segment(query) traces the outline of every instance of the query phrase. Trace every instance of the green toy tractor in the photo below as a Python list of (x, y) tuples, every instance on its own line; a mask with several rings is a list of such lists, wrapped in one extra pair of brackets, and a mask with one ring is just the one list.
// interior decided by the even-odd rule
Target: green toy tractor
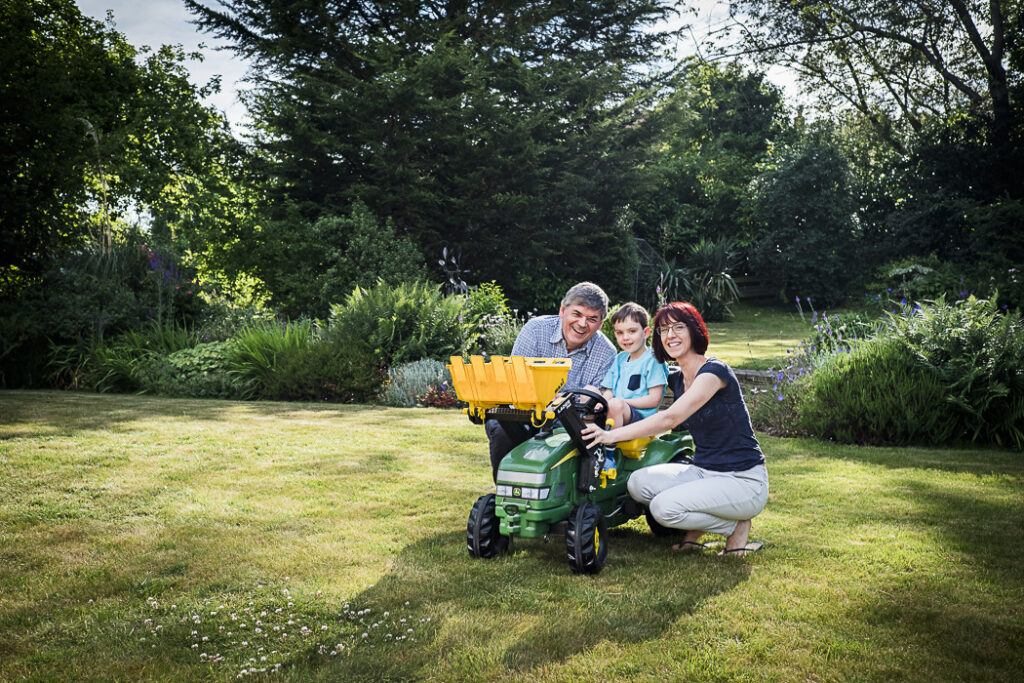
[[(480, 497), (473, 506), (467, 523), (467, 545), (471, 557), (493, 558), (507, 551), (515, 537), (547, 539), (551, 533), (565, 536), (568, 563), (574, 573), (597, 574), (606, 564), (608, 549), (608, 529), (645, 514), (650, 527), (657, 536), (673, 532), (659, 525), (643, 507), (631, 499), (626, 488), (630, 474), (643, 467), (670, 462), (690, 462), (694, 443), (687, 432), (672, 432), (661, 436), (620, 443), (613, 449), (598, 445), (588, 448), (581, 433), (586, 420), (593, 420), (603, 427), (608, 405), (602, 395), (584, 389), (560, 394), (572, 362), (567, 359), (493, 357), (488, 364), (482, 357), (472, 356), (468, 365), (460, 357), (452, 357), (449, 367), (458, 397), (470, 405), (464, 411), (475, 424), (491, 418), (505, 424), (528, 423), (540, 432), (509, 452), (499, 464), (495, 492)], [(608, 456), (614, 457), (615, 469), (605, 467)]]

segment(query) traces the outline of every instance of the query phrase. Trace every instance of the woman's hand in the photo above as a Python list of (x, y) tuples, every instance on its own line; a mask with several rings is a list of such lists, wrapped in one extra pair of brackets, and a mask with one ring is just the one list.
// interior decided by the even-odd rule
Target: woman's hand
[(583, 440), (590, 446), (597, 444), (612, 444), (614, 443), (609, 436), (610, 432), (601, 428), (594, 424), (587, 424), (582, 431)]

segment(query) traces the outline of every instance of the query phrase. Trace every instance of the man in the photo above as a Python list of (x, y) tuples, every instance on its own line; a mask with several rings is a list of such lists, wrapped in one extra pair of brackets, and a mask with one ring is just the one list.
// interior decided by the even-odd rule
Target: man
[[(569, 391), (590, 387), (596, 391), (615, 357), (615, 348), (600, 330), (608, 309), (609, 299), (601, 287), (589, 282), (575, 284), (565, 295), (558, 314), (541, 316), (528, 321), (519, 332), (511, 354), (517, 356), (555, 358), (569, 358), (573, 363), (562, 391)], [(496, 482), (499, 463), (509, 451), (535, 434), (538, 430), (522, 423), (500, 422), (492, 419), (486, 421), (485, 428), (489, 438), (492, 474)]]

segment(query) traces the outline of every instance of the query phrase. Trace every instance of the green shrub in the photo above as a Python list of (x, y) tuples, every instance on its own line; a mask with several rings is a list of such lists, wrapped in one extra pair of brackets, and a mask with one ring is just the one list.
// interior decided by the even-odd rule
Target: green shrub
[(807, 387), (807, 379), (821, 358), (806, 349), (803, 353), (789, 355), (787, 364), (779, 369), (768, 368), (772, 375), (762, 384), (756, 384), (745, 391), (745, 398), (753, 426), (757, 429), (776, 436), (787, 437), (805, 435), (798, 419), (798, 411)]
[(166, 355), (152, 354), (137, 361), (134, 365), (134, 377), (142, 390), (149, 393), (178, 397), (237, 399), (243, 397), (245, 390), (244, 382), (230, 372), (232, 367), (227, 342), (208, 342), (189, 348), (185, 348)]
[(801, 350), (814, 355), (830, 354), (849, 351), (858, 343), (875, 337), (883, 325), (878, 319), (866, 313), (858, 312), (847, 312), (836, 314), (823, 313), (820, 317), (815, 310), (811, 321), (816, 331), (807, 339), (801, 341)]
[(850, 352), (829, 355), (809, 378), (798, 408), (800, 427), (809, 434), (842, 442), (881, 445), (930, 444), (946, 443), (954, 434), (954, 422), (948, 390), (936, 371), (920, 361), (908, 347), (890, 338), (877, 338), (859, 345)]
[(355, 348), (379, 354), (379, 359), (389, 366), (423, 358), (446, 359), (453, 355), (460, 355), (473, 343), (478, 334), (472, 321), (464, 318), (465, 297), (459, 296), (443, 296), (435, 283), (416, 282), (393, 286), (382, 282), (369, 289), (356, 288), (343, 305), (332, 306), (329, 337), (346, 348)]
[(325, 340), (318, 340), (310, 345), (293, 348), (280, 355), (276, 367), (263, 380), (260, 387), (260, 397), (277, 400), (330, 401), (339, 402), (369, 402), (378, 398), (386, 373), (375, 355), (359, 348), (342, 348)]
[(274, 322), (274, 315), (270, 312), (257, 307), (241, 306), (235, 306), (224, 300), (217, 300), (209, 305), (197, 322), (196, 329), (199, 339), (204, 342), (219, 341), (227, 341), (247, 328), (256, 327)]
[(465, 295), (467, 300), (464, 310), (465, 317), (472, 321), (481, 321), (489, 317), (506, 317), (514, 314), (509, 307), (507, 299), (501, 287), (495, 282), (483, 283), (472, 289)]
[(383, 396), (383, 402), (388, 405), (402, 407), (412, 407), (420, 403), (422, 398), (428, 394), (431, 388), (447, 388), (451, 386), (451, 378), (445, 363), (431, 359), (422, 359), (390, 368), (388, 381)]
[(883, 333), (910, 352), (940, 380), (947, 390), (954, 415), (957, 437), (965, 441), (1024, 449), (1024, 326), (1017, 312), (1001, 313), (993, 301), (972, 297), (948, 305), (943, 298), (914, 312), (890, 316), (888, 327)]
[(397, 232), (391, 219), (380, 221), (362, 201), (355, 201), (348, 216), (328, 216), (320, 218), (311, 228), (312, 241), (321, 249), (320, 262), (328, 265), (323, 272), (316, 275), (314, 279), (316, 315), (323, 315), (331, 305), (343, 301), (347, 293), (357, 286), (372, 287), (379, 279), (393, 285), (403, 282), (411, 282), (428, 277), (424, 258), (411, 236)]
[(274, 393), (268, 388), (277, 386), (278, 360), (305, 350), (314, 344), (313, 321), (303, 320), (287, 324), (266, 323), (244, 328), (232, 341), (228, 349), (228, 356), (231, 367), (230, 372), (243, 384), (245, 398), (261, 397), (272, 398)]
[(878, 302), (884, 306), (891, 300), (899, 301), (901, 298), (908, 302), (935, 299), (942, 296), (955, 296), (959, 291), (964, 289), (963, 281), (952, 264), (941, 261), (933, 254), (927, 257), (909, 257), (885, 264), (876, 269), (874, 278), (866, 285), (865, 296), (868, 302)]

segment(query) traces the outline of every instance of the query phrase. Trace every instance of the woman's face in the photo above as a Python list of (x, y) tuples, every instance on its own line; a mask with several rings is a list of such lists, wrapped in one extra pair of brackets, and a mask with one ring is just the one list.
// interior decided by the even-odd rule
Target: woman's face
[(677, 360), (687, 353), (692, 348), (689, 330), (686, 324), (680, 321), (670, 319), (657, 329), (657, 333), (660, 335), (661, 341), (667, 355), (672, 358)]

